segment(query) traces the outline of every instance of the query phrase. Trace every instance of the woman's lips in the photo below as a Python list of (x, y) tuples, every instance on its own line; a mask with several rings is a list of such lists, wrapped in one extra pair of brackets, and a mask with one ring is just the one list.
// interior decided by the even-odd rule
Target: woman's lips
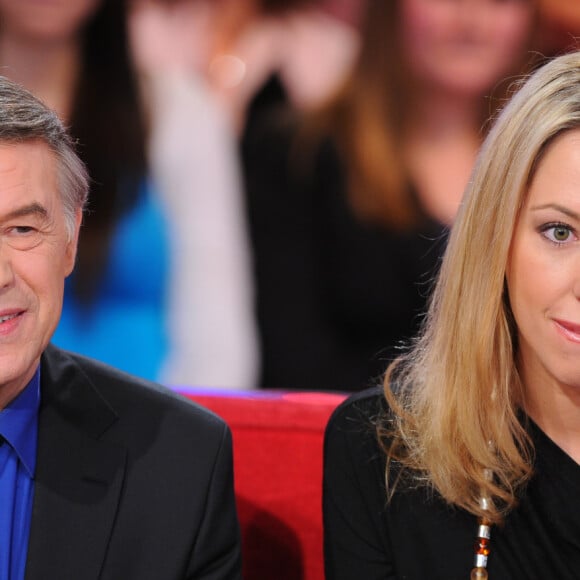
[(564, 337), (573, 342), (580, 344), (580, 324), (576, 324), (568, 321), (555, 319), (554, 321), (558, 330)]

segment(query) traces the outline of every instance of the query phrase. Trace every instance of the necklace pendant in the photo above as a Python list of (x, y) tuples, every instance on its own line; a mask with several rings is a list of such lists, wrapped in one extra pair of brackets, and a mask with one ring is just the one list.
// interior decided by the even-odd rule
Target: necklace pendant
[(476, 538), (475, 548), (474, 567), (471, 572), (470, 579), (473, 580), (488, 580), (487, 562), (490, 550), (491, 527), (488, 521), (481, 519), (478, 524), (477, 539)]

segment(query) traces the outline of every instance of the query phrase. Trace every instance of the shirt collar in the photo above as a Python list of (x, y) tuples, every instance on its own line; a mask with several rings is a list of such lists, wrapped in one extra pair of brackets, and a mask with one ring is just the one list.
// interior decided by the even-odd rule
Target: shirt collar
[(0, 413), (0, 435), (8, 442), (15, 452), (31, 478), (34, 478), (36, 462), (38, 419), (38, 411), (40, 400), (40, 365), (36, 370), (33, 377), (22, 392), (6, 407)]

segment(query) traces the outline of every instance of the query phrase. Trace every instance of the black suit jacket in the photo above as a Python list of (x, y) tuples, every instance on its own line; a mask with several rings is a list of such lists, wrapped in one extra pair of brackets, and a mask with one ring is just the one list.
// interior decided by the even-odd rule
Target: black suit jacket
[(237, 579), (241, 577), (239, 531), (233, 489), (231, 435), (223, 421), (204, 409), (161, 387), (132, 377), (96, 362), (49, 346), (42, 357), (37, 468), (26, 574), (26, 580), (110, 580)]

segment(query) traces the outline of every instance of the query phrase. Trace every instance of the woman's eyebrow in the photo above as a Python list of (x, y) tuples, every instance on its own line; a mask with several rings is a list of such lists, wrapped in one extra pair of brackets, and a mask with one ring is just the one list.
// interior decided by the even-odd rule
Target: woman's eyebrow
[(576, 220), (580, 219), (580, 215), (576, 212), (565, 206), (555, 203), (548, 203), (545, 204), (534, 206), (530, 208), (533, 211), (548, 209), (553, 209), (558, 211)]

